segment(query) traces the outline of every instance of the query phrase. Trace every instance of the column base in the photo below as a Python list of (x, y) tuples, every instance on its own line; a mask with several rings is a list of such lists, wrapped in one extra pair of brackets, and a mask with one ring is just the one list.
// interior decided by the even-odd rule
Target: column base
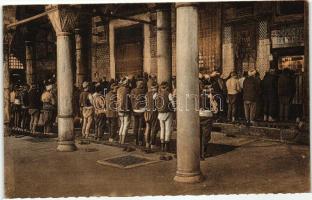
[(204, 178), (200, 172), (198, 173), (181, 173), (177, 172), (176, 176), (174, 177), (174, 181), (184, 183), (198, 183), (203, 181), (204, 179)]
[(58, 142), (57, 151), (64, 152), (69, 152), (76, 151), (77, 149), (76, 145), (75, 145), (74, 141), (60, 141)]

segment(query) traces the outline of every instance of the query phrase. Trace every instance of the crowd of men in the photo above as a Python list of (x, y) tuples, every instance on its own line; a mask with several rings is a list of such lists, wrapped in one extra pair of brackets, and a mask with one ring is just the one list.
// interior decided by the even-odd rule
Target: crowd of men
[[(84, 81), (81, 88), (74, 87), (74, 116), (80, 120), (82, 138), (88, 138), (92, 136), (97, 140), (103, 140), (105, 133), (109, 133), (108, 142), (116, 142), (122, 145), (125, 144), (130, 126), (135, 137), (136, 146), (144, 146), (147, 154), (157, 148), (156, 138), (159, 133), (161, 151), (168, 152), (175, 120), (176, 102), (176, 82), (174, 77), (168, 82), (157, 83), (157, 76), (144, 73), (143, 76), (123, 77), (117, 80), (106, 81), (105, 79), (95, 82)], [(200, 91), (199, 103), (200, 108), (201, 157), (204, 158), (207, 151), (207, 146), (210, 136), (213, 120), (233, 122), (244, 120), (247, 126), (251, 125), (257, 120), (272, 122), (278, 120), (286, 122), (289, 118), (289, 108), (295, 92), (295, 83), (291, 70), (285, 69), (278, 73), (276, 69), (270, 69), (261, 80), (257, 71), (253, 69), (246, 72), (240, 77), (233, 71), (227, 79), (222, 79), (219, 72), (199, 73)], [(53, 129), (57, 124), (57, 97), (55, 76), (40, 85), (33, 82), (32, 86), (17, 84), (11, 88), (10, 98), (11, 106), (11, 126), (13, 132), (29, 132), (34, 135), (41, 134), (49, 135), (53, 133)], [(131, 151), (131, 148), (125, 147), (124, 151)]]

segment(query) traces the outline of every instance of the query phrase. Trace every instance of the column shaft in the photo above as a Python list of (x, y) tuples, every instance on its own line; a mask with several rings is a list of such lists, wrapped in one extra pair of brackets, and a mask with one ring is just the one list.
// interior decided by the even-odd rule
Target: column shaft
[(157, 80), (159, 84), (164, 81), (170, 82), (172, 74), (172, 66), (171, 47), (171, 38), (170, 40), (171, 34), (171, 22), (171, 14), (169, 9), (163, 9), (157, 11), (157, 76)]
[(75, 35), (76, 53), (76, 86), (79, 87), (80, 87), (85, 79), (86, 73), (84, 62), (84, 57), (82, 53), (83, 44), (82, 37), (81, 33), (79, 29), (75, 29)]
[(199, 91), (198, 68), (198, 17), (197, 8), (189, 4), (180, 3), (184, 5), (177, 4), (177, 40), (176, 44), (177, 56), (177, 99), (178, 103), (177, 116), (177, 171), (174, 180), (180, 182), (194, 183), (202, 180), (202, 177), (200, 169), (200, 134), (198, 105)]
[(61, 32), (57, 34), (57, 85), (58, 107), (58, 133), (59, 141), (57, 149), (59, 151), (72, 151), (77, 149), (74, 143), (74, 134), (73, 111), (73, 81), (72, 66), (71, 49), (69, 33)]
[(309, 52), (309, 7), (308, 2), (304, 2), (304, 65), (303, 84), (303, 89), (304, 87), (303, 94), (303, 118), (305, 121), (309, 121), (309, 114), (310, 110), (309, 103), (310, 98), (309, 97)]
[(26, 81), (28, 85), (30, 85), (32, 84), (34, 80), (33, 73), (34, 69), (33, 71), (33, 53), (32, 42), (28, 41), (26, 41), (25, 44), (25, 48), (26, 48), (25, 52), (26, 56)]

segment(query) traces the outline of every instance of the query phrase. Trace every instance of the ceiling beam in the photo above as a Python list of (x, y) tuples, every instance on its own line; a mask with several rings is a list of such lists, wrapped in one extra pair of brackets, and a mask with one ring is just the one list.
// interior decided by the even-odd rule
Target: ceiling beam
[(45, 16), (49, 14), (49, 13), (57, 10), (57, 8), (53, 8), (53, 9), (48, 10), (44, 12), (33, 16), (22, 20), (20, 20), (16, 22), (12, 23), (7, 26), (7, 29), (11, 29), (10, 28), (18, 26), (23, 24), (28, 23), (32, 21), (36, 20)]

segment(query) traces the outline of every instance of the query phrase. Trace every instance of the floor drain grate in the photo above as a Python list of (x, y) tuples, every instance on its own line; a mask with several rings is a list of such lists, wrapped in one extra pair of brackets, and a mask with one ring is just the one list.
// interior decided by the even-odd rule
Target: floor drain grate
[(141, 156), (135, 155), (122, 155), (124, 156), (120, 156), (109, 158), (102, 160), (98, 160), (97, 162), (104, 165), (114, 166), (115, 167), (127, 169), (127, 168), (131, 168), (140, 166), (153, 163), (158, 162), (158, 160), (152, 160), (152, 159)]

